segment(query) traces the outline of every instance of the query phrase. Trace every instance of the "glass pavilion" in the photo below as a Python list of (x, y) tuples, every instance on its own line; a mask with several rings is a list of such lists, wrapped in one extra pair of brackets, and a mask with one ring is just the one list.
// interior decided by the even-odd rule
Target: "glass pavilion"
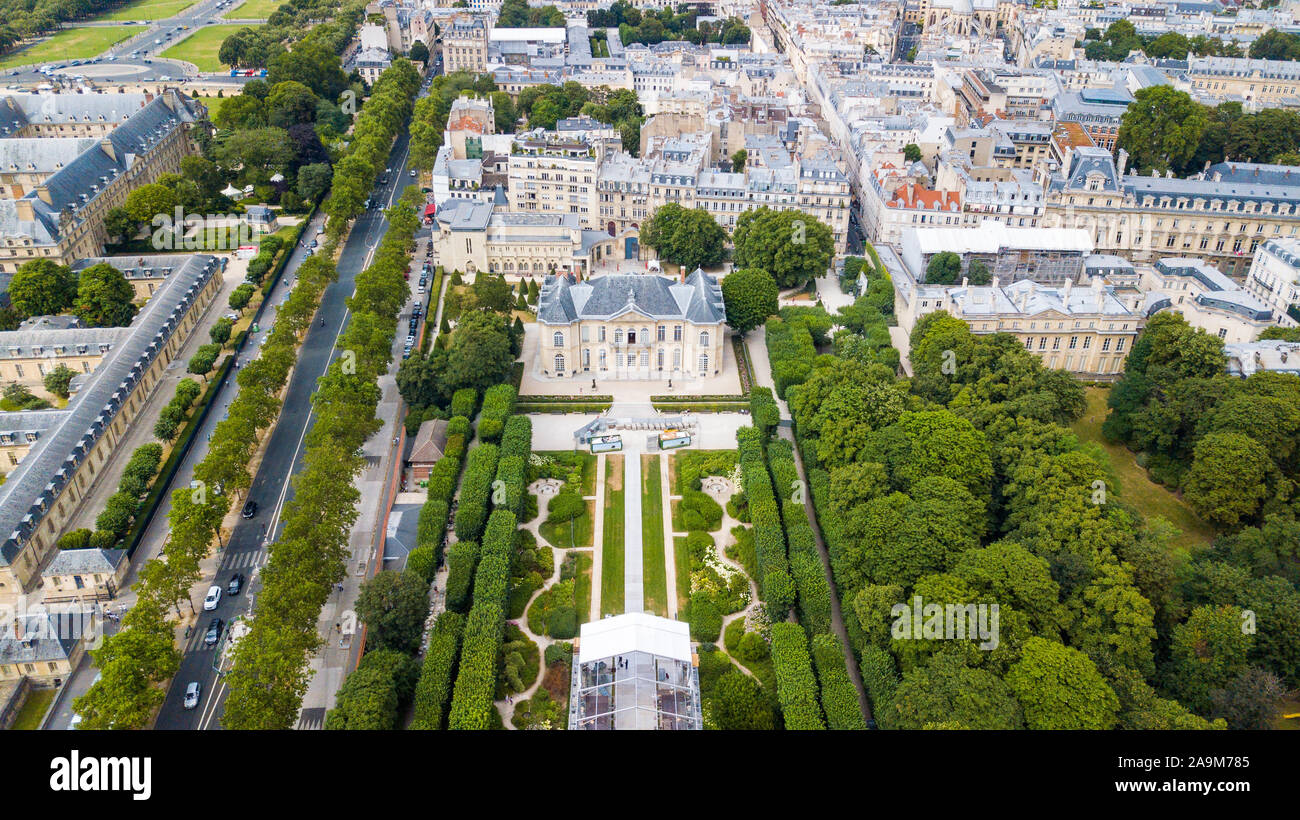
[(702, 729), (698, 672), (690, 641), (689, 628), (685, 623), (643, 613), (629, 613), (582, 625), (572, 680), (569, 722), (569, 729)]

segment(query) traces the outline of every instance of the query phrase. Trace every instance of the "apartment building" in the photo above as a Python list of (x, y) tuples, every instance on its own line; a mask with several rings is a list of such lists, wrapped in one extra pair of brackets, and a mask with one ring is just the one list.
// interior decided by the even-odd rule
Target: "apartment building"
[(459, 16), (448, 21), (443, 26), (441, 32), (444, 71), (449, 74), (459, 71), (468, 71), (474, 73), (487, 71), (488, 48), (489, 36), (491, 32), (491, 19), (488, 15), (475, 14)]
[(517, 136), (510, 153), (508, 195), (512, 210), (529, 213), (575, 215), (586, 227), (597, 227), (597, 182), (604, 154), (596, 142), (580, 135), (537, 131)]
[(1197, 95), (1205, 98), (1226, 100), (1233, 99), (1242, 101), (1247, 111), (1270, 107), (1294, 107), (1300, 95), (1300, 64), (1290, 61), (1219, 57), (1194, 57), (1189, 60), (1186, 79)]
[(1085, 258), (1092, 254), (1093, 245), (1086, 231), (1077, 229), (1009, 227), (999, 222), (986, 221), (974, 228), (917, 228), (904, 231), (901, 246), (901, 259), (918, 281), (924, 281), (926, 269), (935, 255), (946, 252), (955, 253), (962, 259), (962, 274), (968, 272), (972, 261), (980, 260), (993, 276), (1008, 284), (1025, 280), (1044, 285), (1062, 286), (1081, 277)]
[(1263, 330), (1275, 325), (1274, 313), (1264, 301), (1200, 259), (1169, 257), (1159, 259), (1144, 271), (1142, 285), (1145, 295), (1147, 316), (1165, 308), (1181, 313), (1191, 325), (1232, 344), (1254, 342)]
[(1296, 307), (1300, 300), (1300, 239), (1289, 237), (1269, 240), (1260, 244), (1256, 250), (1245, 283), (1245, 288), (1269, 306), (1279, 327), (1295, 327), (1300, 319), (1300, 310)]

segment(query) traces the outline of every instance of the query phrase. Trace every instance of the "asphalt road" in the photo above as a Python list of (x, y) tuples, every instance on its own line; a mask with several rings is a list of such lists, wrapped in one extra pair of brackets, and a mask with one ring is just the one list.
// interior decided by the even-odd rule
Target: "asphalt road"
[[(260, 584), (255, 575), (266, 560), (266, 546), (279, 532), (283, 507), (291, 496), (290, 478), (302, 468), (303, 442), (312, 421), (311, 397), (317, 381), (337, 354), (335, 344), (349, 317), (346, 302), (354, 290), (354, 278), (369, 262), (388, 225), (381, 211), (390, 205), (410, 181), (405, 169), (408, 136), (402, 133), (390, 153), (389, 164), (394, 169), (387, 186), (376, 188), (373, 198), (379, 203), (356, 220), (338, 263), (339, 279), (325, 290), (317, 317), (302, 345), (279, 421), (271, 432), (266, 451), (247, 497), (260, 506), (252, 520), (240, 520), (223, 550), (215, 582), (224, 588), (217, 610), (203, 613), (196, 629), (183, 648), (183, 658), (156, 723), (156, 729), (218, 729), (228, 689), (213, 670), (220, 646), (205, 646), (204, 635), (213, 616), (229, 623), (232, 617), (251, 612)], [(203, 686), (199, 709), (185, 710), (182, 703), (185, 687), (194, 680)], [(224, 587), (236, 571), (246, 576), (246, 587), (238, 596), (225, 596)]]
[[(234, 6), (235, 0), (202, 0), (171, 18), (153, 21), (87, 21), (75, 24), (70, 27), (103, 27), (124, 26), (138, 23), (149, 27), (143, 34), (113, 46), (95, 58), (77, 61), (81, 64), (73, 67), (70, 61), (51, 61), (40, 64), (53, 66), (59, 79), (67, 81), (79, 76), (90, 82), (113, 84), (142, 82), (175, 81), (203, 76), (189, 69), (184, 62), (156, 57), (162, 52), (208, 25), (229, 25), (236, 21), (221, 19)], [(49, 82), (49, 78), (37, 71), (38, 65), (27, 71), (16, 69), (3, 72), (0, 78), (6, 85), (26, 85)], [(233, 87), (239, 87), (248, 78), (230, 78)]]

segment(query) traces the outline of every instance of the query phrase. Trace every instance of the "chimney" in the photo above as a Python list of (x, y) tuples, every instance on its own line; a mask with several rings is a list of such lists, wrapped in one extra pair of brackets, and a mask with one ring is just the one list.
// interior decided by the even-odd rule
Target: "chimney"
[(1118, 153), (1118, 161), (1117, 170), (1120, 177), (1124, 175), (1129, 157), (1129, 153), (1125, 149), (1121, 148)]
[(1062, 296), (1063, 300), (1067, 305), (1071, 294), (1073, 281), (1068, 279), (1067, 279), (1064, 284), (1062, 292)]
[(14, 638), (19, 641), (23, 641), (25, 633), (24, 630), (23, 618), (19, 617), (15, 617), (13, 624)]
[(999, 276), (993, 276), (991, 282), (991, 288), (995, 289), (999, 288)]
[(48, 205), (52, 205), (52, 198), (47, 187), (43, 184), (36, 186), (35, 191), (38, 197)]

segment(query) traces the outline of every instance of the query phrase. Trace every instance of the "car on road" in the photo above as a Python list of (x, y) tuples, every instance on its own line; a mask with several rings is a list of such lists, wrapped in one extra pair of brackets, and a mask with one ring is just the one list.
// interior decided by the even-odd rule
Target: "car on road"
[(210, 622), (204, 637), (204, 644), (207, 646), (214, 646), (220, 639), (224, 623), (221, 618), (213, 617)]
[(184, 709), (191, 710), (198, 706), (201, 693), (201, 684), (197, 681), (192, 681), (187, 686), (185, 690), (183, 705)]
[(208, 590), (204, 600), (203, 607), (204, 611), (214, 611), (218, 606), (220, 602), (222, 591), (220, 586), (216, 585), (212, 585)]
[(245, 579), (243, 574), (238, 572), (233, 575), (228, 583), (227, 590), (227, 595), (234, 596), (239, 594), (243, 586)]
[(241, 513), (241, 517), (247, 520), (253, 518), (256, 514), (258, 510), (258, 506), (256, 502), (252, 500), (248, 500), (244, 506)]
[(417, 170), (415, 169), (411, 169), (409, 173), (411, 178), (415, 178), (417, 175)]

